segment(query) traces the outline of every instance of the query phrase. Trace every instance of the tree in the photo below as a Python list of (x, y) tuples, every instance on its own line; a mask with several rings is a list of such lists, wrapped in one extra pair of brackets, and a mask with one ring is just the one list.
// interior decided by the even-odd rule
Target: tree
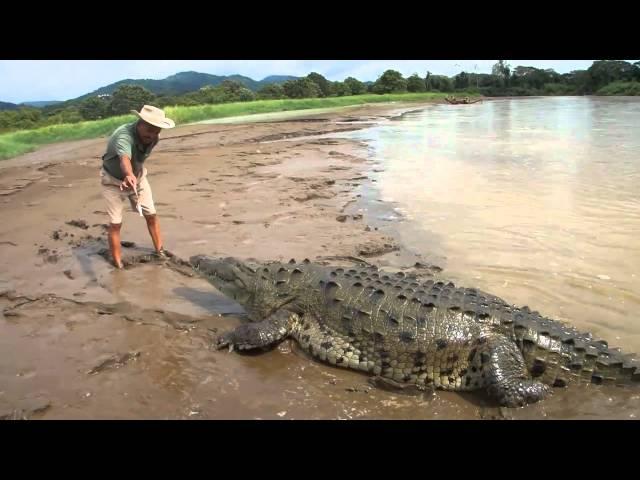
[(405, 80), (400, 72), (393, 70), (387, 70), (375, 81), (372, 92), (380, 94), (402, 92), (406, 92), (407, 88), (407, 81)]
[(544, 70), (526, 66), (518, 66), (513, 71), (513, 76), (511, 77), (514, 85), (538, 89), (542, 89), (545, 84), (554, 82), (559, 80), (560, 76), (556, 72), (551, 69)]
[(492, 74), (494, 75), (501, 76), (504, 78), (509, 77), (510, 73), (510, 67), (504, 60), (500, 60), (495, 64), (493, 65), (492, 70)]
[(475, 73), (473, 74), (469, 74), (469, 82), (470, 86), (475, 86), (479, 88), (486, 87), (501, 86), (501, 79), (495, 75), (489, 74), (481, 74)]
[(184, 104), (184, 97), (179, 97), (171, 95), (161, 95), (163, 96), (158, 96), (155, 102), (158, 107), (163, 108), (167, 106), (171, 106), (182, 105)]
[(509, 85), (510, 73), (510, 66), (503, 60), (499, 60), (492, 68), (492, 74), (496, 76), (501, 78), (505, 85)]
[(466, 72), (464, 72), (464, 71), (454, 77), (454, 84), (456, 89), (465, 89), (469, 87), (469, 77)]
[[(516, 77), (520, 78), (524, 78), (535, 73), (538, 69), (534, 67), (528, 66), (517, 66), (513, 71), (513, 75)], [(495, 64), (494, 67), (495, 69)]]
[(143, 87), (135, 85), (122, 85), (115, 90), (112, 95), (111, 106), (111, 110), (114, 115), (128, 114), (132, 109), (138, 111), (146, 104), (151, 104), (155, 99), (155, 95)]
[(283, 87), (281, 84), (274, 83), (268, 84), (261, 88), (257, 93), (258, 99), (278, 99), (285, 98), (285, 95)]
[(201, 87), (196, 91), (187, 93), (182, 97), (188, 102), (193, 102), (193, 104), (211, 104), (222, 103), (223, 99), (220, 90), (216, 86), (212, 85), (206, 85)]
[(81, 122), (83, 119), (77, 107), (70, 106), (60, 110), (59, 110), (54, 114), (46, 118), (45, 123), (49, 125), (51, 124), (74, 123)]
[(407, 79), (407, 91), (412, 92), (422, 92), (426, 91), (425, 81), (416, 73)]
[(326, 97), (330, 96), (333, 92), (331, 82), (321, 75), (315, 72), (309, 74), (305, 77), (317, 84), (321, 92), (321, 97)]
[(224, 80), (219, 86), (215, 88), (220, 97), (222, 102), (235, 102), (250, 101), (255, 99), (255, 94), (239, 82), (231, 80)]
[(358, 95), (367, 93), (367, 86), (362, 82), (358, 80), (353, 77), (348, 77), (344, 80), (344, 84), (349, 87), (352, 95)]
[(335, 95), (340, 96), (347, 96), (352, 95), (350, 86), (345, 82), (333, 82), (332, 88)]
[(286, 81), (283, 85), (284, 94), (289, 98), (306, 98), (321, 97), (322, 93), (318, 85), (307, 77)]
[(561, 77), (564, 83), (571, 86), (575, 93), (581, 95), (587, 93), (589, 80), (589, 73), (585, 70), (575, 70), (567, 74), (563, 74)]
[(444, 92), (451, 92), (453, 89), (453, 85), (452, 81), (448, 77), (441, 75), (431, 75), (430, 78), (430, 82), (433, 90)]
[(0, 129), (13, 130), (28, 129), (37, 127), (42, 124), (42, 115), (39, 109), (31, 107), (22, 107), (17, 109), (7, 110), (0, 112)]
[(588, 91), (594, 92), (608, 84), (615, 81), (629, 81), (633, 80), (635, 72), (634, 67), (631, 63), (623, 61), (611, 60), (596, 61), (586, 70), (589, 77), (588, 82)]
[(83, 119), (88, 120), (97, 120), (109, 116), (110, 110), (110, 101), (105, 97), (94, 96), (86, 99), (80, 104), (78, 110)]
[(190, 100), (195, 104), (212, 104), (234, 102), (250, 101), (255, 99), (255, 93), (245, 87), (242, 83), (232, 80), (225, 80), (216, 86), (208, 85), (201, 87), (198, 91), (187, 94), (182, 98)]
[(431, 72), (429, 71), (427, 71), (427, 75), (426, 75), (424, 80), (425, 86), (426, 91), (430, 91), (432, 87), (431, 82)]

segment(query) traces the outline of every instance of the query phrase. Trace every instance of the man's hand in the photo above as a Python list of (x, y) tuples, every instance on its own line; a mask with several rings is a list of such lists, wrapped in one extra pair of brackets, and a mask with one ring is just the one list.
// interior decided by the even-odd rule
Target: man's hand
[(133, 175), (127, 175), (120, 185), (120, 189), (121, 191), (125, 189), (132, 188), (136, 194), (137, 196), (137, 180), (135, 176)]
[(131, 166), (131, 162), (130, 158), (126, 155), (122, 155), (120, 159), (120, 165), (122, 172), (126, 175), (123, 181), (120, 185), (120, 190), (132, 188), (137, 197), (137, 178), (133, 175), (133, 171)]

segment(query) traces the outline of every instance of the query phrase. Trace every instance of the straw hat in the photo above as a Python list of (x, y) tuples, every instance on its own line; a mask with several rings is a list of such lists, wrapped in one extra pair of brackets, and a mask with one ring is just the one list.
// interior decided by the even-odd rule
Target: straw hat
[(148, 105), (144, 105), (140, 111), (131, 110), (131, 112), (146, 122), (152, 125), (165, 129), (169, 128), (173, 128), (175, 125), (174, 121), (166, 117), (164, 111), (156, 107)]

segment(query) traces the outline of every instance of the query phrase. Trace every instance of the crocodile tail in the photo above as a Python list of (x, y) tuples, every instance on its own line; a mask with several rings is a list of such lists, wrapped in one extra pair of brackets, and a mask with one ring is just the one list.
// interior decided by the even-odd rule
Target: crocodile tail
[(635, 353), (629, 354), (625, 354), (618, 349), (609, 349), (604, 341), (600, 343), (604, 343), (605, 347), (598, 352), (598, 356), (594, 358), (594, 362), (593, 372), (591, 376), (591, 383), (600, 384), (633, 384), (640, 385), (640, 359)]
[(513, 336), (524, 356), (527, 366), (533, 377), (546, 384), (557, 386), (564, 386), (569, 383), (615, 384), (621, 385), (640, 384), (640, 358), (635, 354), (625, 354), (618, 349), (609, 347), (606, 341), (593, 338), (592, 334), (580, 332), (572, 326), (544, 317), (526, 307), (518, 309), (502, 306), (494, 314), (498, 318), (503, 329), (507, 329)]
[(583, 335), (563, 340), (549, 336), (539, 335), (538, 342), (533, 349), (536, 355), (527, 355), (531, 360), (531, 371), (533, 376), (540, 375), (543, 382), (557, 386), (564, 386), (569, 383), (617, 384), (621, 385), (640, 384), (640, 360), (636, 354), (625, 354), (618, 349), (608, 347), (607, 343), (602, 340), (592, 340), (588, 335)]

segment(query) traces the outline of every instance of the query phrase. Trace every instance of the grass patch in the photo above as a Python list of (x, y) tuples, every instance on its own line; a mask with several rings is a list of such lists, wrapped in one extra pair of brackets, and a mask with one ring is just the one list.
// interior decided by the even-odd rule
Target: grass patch
[(132, 115), (107, 118), (103, 120), (81, 122), (77, 123), (53, 125), (30, 130), (24, 130), (0, 135), (0, 160), (6, 159), (35, 150), (38, 146), (63, 141), (89, 139), (109, 135), (121, 124), (136, 118)]
[(640, 82), (635, 81), (627, 82), (620, 81), (616, 81), (611, 83), (600, 89), (597, 93), (599, 95), (611, 95), (632, 96), (636, 96), (640, 95)]
[[(175, 121), (177, 125), (211, 119), (266, 113), (309, 109), (339, 107), (363, 104), (393, 102), (417, 102), (443, 99), (448, 93), (429, 92), (424, 93), (389, 94), (379, 95), (372, 94), (353, 96), (303, 99), (262, 100), (247, 102), (165, 107), (166, 114)], [(0, 160), (11, 158), (34, 150), (39, 146), (57, 142), (96, 138), (109, 135), (121, 124), (132, 121), (137, 117), (131, 115), (124, 115), (101, 120), (48, 126), (30, 130), (17, 131), (0, 135)], [(456, 96), (467, 95), (463, 92), (456, 92)]]

